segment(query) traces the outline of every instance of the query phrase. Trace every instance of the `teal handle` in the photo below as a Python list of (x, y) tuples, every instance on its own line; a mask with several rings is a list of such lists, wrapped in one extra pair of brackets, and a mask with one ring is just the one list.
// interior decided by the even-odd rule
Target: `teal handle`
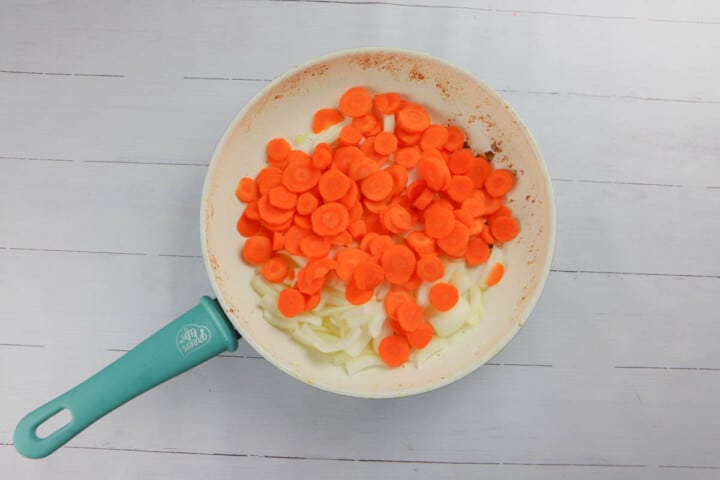
[[(199, 304), (160, 330), (114, 362), (79, 385), (28, 414), (19, 422), (14, 434), (14, 445), (19, 453), (28, 458), (43, 458), (58, 449), (91, 424), (116, 408), (153, 387), (225, 351), (234, 351), (237, 347), (237, 335), (218, 303), (208, 297), (202, 297)], [(39, 438), (36, 432), (37, 427), (63, 409), (68, 409), (72, 416), (70, 422), (44, 438)]]

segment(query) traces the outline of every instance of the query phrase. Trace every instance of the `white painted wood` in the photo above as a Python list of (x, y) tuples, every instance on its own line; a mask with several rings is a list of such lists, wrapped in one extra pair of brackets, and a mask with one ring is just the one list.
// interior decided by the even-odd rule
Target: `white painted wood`
[[(294, 381), (263, 360), (218, 358), (143, 395), (100, 421), (70, 445), (151, 450), (170, 449), (210, 453), (415, 461), (612, 464), (616, 465), (715, 464), (720, 419), (715, 413), (718, 399), (717, 378), (720, 372), (642, 371), (585, 367), (552, 368), (487, 366), (451, 386), (425, 395), (390, 401), (376, 401), (338, 397)], [(2, 349), (0, 354), (3, 376), (17, 364), (33, 374), (33, 383), (15, 375), (6, 380), (5, 416), (18, 419), (37, 400), (62, 392), (70, 381), (76, 381), (120, 354), (81, 346), (76, 349)], [(3, 443), (9, 440), (10, 432), (5, 424), (0, 431)]]
[[(720, 442), (720, 326), (716, 315), (720, 253), (714, 246), (720, 233), (719, 88), (720, 7), (717, 2), (521, 0), (404, 0), (389, 2), (260, 1), (51, 3), (0, 1), (0, 305), (0, 465), (15, 478), (71, 479), (102, 476), (106, 478), (580, 478), (715, 479), (720, 471), (716, 447)], [(392, 401), (369, 401), (336, 397), (300, 384), (261, 360), (243, 341), (235, 354), (214, 360), (162, 386), (104, 418), (51, 458), (37, 462), (20, 458), (11, 446), (13, 426), (24, 413), (98, 370), (211, 291), (199, 256), (198, 203), (204, 168), (220, 135), (237, 110), (271, 78), (305, 59), (340, 48), (381, 44), (427, 51), (459, 64), (502, 92), (535, 133), (555, 180), (559, 225), (555, 265), (544, 294), (525, 328), (490, 365), (449, 387), (417, 397)]]
[[(0, 157), (54, 158), (83, 161), (206, 164), (222, 131), (244, 103), (267, 82), (164, 79), (48, 77), (0, 74), (0, 109), (6, 113), (0, 117)], [(503, 91), (504, 95), (525, 121), (539, 142), (554, 178), (587, 179), (604, 181), (637, 182), (699, 186), (720, 186), (720, 168), (717, 163), (717, 152), (720, 148), (716, 125), (720, 124), (720, 104), (659, 102), (622, 98), (613, 99), (579, 96)]]
[[(0, 246), (13, 247), (191, 255), (200, 255), (198, 225), (200, 192), (205, 168), (197, 166), (115, 164), (5, 160), (0, 165), (1, 172), (8, 184), (0, 193), (0, 203), (7, 206), (21, 204), (23, 209), (4, 207), (4, 223), (9, 227), (0, 233)], [(555, 268), (569, 270), (707, 275), (720, 275), (720, 252), (709, 245), (706, 240), (720, 235), (720, 223), (711, 219), (699, 222), (693, 212), (702, 217), (720, 210), (719, 191), (701, 187), (682, 188), (560, 181), (554, 184), (558, 211), (558, 255), (554, 261)], [(630, 245), (644, 245), (642, 249), (631, 248)], [(234, 225), (228, 225), (228, 229), (233, 235)]]
[[(553, 15), (513, 15), (512, 11), (493, 12), (411, 8), (384, 4), (350, 4), (315, 2), (221, 2), (204, 5), (188, 1), (159, 4), (149, 9), (145, 3), (137, 1), (119, 4), (110, 3), (89, 8), (83, 4), (82, 15), (64, 4), (6, 4), (0, 23), (0, 55), (8, 70), (108, 74), (142, 77), (209, 76), (227, 78), (271, 78), (303, 60), (338, 49), (371, 45), (388, 45), (416, 49), (439, 55), (473, 72), (495, 87), (504, 88), (720, 101), (713, 62), (720, 45), (714, 25), (623, 20)], [(43, 29), (27, 29), (26, 25), (43, 25)]]

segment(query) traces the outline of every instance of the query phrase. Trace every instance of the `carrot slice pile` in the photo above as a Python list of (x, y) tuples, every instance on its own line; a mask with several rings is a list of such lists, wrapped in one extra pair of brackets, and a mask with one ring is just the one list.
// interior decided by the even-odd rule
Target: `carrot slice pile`
[[(459, 297), (456, 286), (438, 281), (445, 275), (445, 258), (462, 258), (469, 267), (487, 263), (493, 244), (512, 241), (520, 233), (520, 224), (504, 201), (517, 181), (511, 170), (493, 168), (489, 160), (468, 148), (466, 135), (458, 126), (433, 124), (426, 109), (394, 92), (374, 94), (362, 86), (347, 89), (335, 107), (317, 109), (310, 124), (314, 134), (345, 121), (335, 144), (317, 143), (311, 155), (295, 149), (282, 137), (269, 140), (266, 147), (267, 166), (254, 178), (244, 177), (238, 183), (234, 194), (246, 207), (235, 227), (245, 239), (240, 256), (270, 283), (294, 283), (280, 291), (277, 310), (288, 319), (317, 307), (328, 279), (344, 282), (347, 302), (358, 306), (372, 299), (382, 283), (391, 286), (383, 301), (392, 334), (382, 339), (377, 351), (388, 366), (401, 366), (409, 357), (411, 349), (423, 349), (432, 339), (433, 331), (415, 297), (415, 290), (425, 282), (430, 283), (429, 300), (434, 309), (444, 312), (455, 307)], [(504, 266), (496, 263), (486, 279), (488, 287), (503, 278)], [(394, 131), (383, 131), (383, 115), (395, 116)], [(307, 264), (300, 269), (290, 256), (306, 257)]]

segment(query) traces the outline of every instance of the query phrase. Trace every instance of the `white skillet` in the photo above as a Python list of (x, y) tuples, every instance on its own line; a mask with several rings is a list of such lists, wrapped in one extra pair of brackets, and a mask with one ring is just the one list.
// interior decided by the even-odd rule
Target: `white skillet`
[[(22, 418), (15, 432), (14, 444), (21, 454), (35, 459), (50, 454), (102, 416), (150, 388), (222, 352), (235, 350), (239, 334), (273, 365), (301, 381), (331, 392), (358, 397), (380, 398), (412, 395), (439, 388), (468, 374), (491, 359), (520, 329), (537, 301), (549, 271), (555, 236), (555, 210), (550, 180), (544, 163), (532, 136), (509, 106), (491, 89), (471, 75), (439, 59), (415, 52), (376, 48), (336, 52), (301, 65), (273, 81), (247, 104), (228, 127), (210, 162), (202, 195), (201, 234), (203, 255), (217, 301), (204, 297), (196, 306), (94, 376)], [(410, 363), (396, 369), (374, 368), (349, 376), (342, 368), (313, 356), (309, 351), (263, 319), (249, 283), (254, 273), (239, 257), (242, 242), (234, 226), (243, 209), (233, 194), (239, 177), (255, 175), (264, 166), (266, 141), (274, 137), (290, 138), (309, 130), (309, 120), (318, 108), (335, 106), (340, 95), (350, 86), (363, 85), (376, 92), (395, 91), (427, 107), (435, 121), (456, 124), (464, 130), (474, 151), (496, 151), (494, 165), (515, 170), (519, 181), (507, 199), (522, 227), (520, 235), (505, 246), (506, 273), (501, 283), (486, 292), (483, 321), (454, 335), (441, 357), (419, 368)], [(73, 415), (71, 421), (45, 438), (38, 438), (36, 427), (65, 408)]]

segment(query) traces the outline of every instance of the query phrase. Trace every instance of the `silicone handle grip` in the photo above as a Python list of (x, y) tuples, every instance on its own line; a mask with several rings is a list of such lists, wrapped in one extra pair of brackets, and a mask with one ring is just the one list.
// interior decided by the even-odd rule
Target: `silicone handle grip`
[[(208, 297), (202, 297), (198, 305), (166, 326), (111, 364), (84, 382), (28, 414), (19, 422), (14, 434), (14, 445), (19, 453), (30, 458), (45, 457), (66, 443), (88, 426), (119, 406), (157, 385), (225, 351), (234, 351), (237, 347), (237, 335), (218, 303)], [(72, 416), (71, 421), (45, 438), (39, 438), (36, 432), (37, 427), (63, 409), (68, 409)]]

